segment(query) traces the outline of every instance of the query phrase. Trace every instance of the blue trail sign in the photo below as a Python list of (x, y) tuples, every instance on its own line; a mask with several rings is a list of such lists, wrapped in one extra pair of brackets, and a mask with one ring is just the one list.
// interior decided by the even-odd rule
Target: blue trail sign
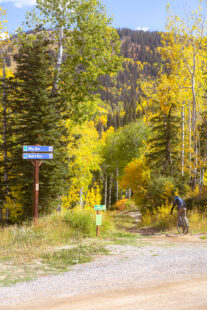
[(23, 146), (23, 152), (53, 152), (53, 146)]
[(38, 160), (53, 159), (53, 154), (51, 153), (23, 153), (23, 159)]
[(106, 211), (106, 206), (104, 205), (95, 205), (94, 208), (94, 210), (99, 211), (97, 210), (102, 210)]

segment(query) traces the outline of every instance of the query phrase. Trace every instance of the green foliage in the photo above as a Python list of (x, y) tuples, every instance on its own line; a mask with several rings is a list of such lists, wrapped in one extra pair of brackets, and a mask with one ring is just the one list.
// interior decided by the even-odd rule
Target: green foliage
[[(117, 32), (111, 25), (111, 19), (106, 16), (106, 11), (99, 0), (77, 0), (73, 1), (65, 0), (58, 1), (54, 0), (42, 1), (44, 0), (37, 0), (37, 12), (29, 13), (27, 23), (32, 29), (45, 26), (50, 29), (51, 36), (55, 39), (57, 50), (55, 56), (54, 82), (53, 87), (60, 95), (65, 112), (70, 118), (79, 123), (88, 119), (93, 113), (95, 105), (96, 97), (94, 93), (100, 83), (98, 78), (102, 75), (118, 71), (121, 67), (121, 59), (119, 55), (120, 49), (120, 43)], [(64, 61), (62, 55), (64, 56)]]
[(178, 169), (179, 153), (178, 145), (179, 143), (179, 130), (180, 118), (176, 116), (170, 108), (167, 114), (161, 111), (156, 115), (151, 118), (152, 133), (152, 137), (148, 140), (149, 144), (150, 142), (149, 151), (147, 155), (149, 165), (153, 170), (166, 176), (171, 176), (177, 174)]
[(95, 237), (96, 231), (95, 215), (89, 210), (74, 209), (66, 213), (64, 218), (66, 222), (72, 229), (74, 233), (74, 236), (87, 237)]
[(76, 8), (75, 16), (76, 22), (73, 31), (67, 32), (67, 42), (65, 42), (67, 57), (63, 64), (61, 75), (62, 82), (61, 87), (62, 93), (64, 98), (70, 105), (71, 116), (79, 119), (85, 116), (84, 110), (87, 105), (87, 100), (93, 98), (92, 92), (97, 89), (99, 82), (98, 77), (107, 73), (115, 72), (120, 68), (121, 62), (118, 55), (119, 53), (120, 42), (116, 31), (111, 26), (111, 20), (107, 18), (104, 8), (99, 1), (88, 0), (90, 1), (81, 0)]
[(126, 126), (108, 135), (106, 139), (106, 143), (103, 150), (104, 165), (109, 173), (115, 173), (116, 168), (119, 168), (119, 173), (121, 174), (124, 168), (131, 160), (135, 158), (139, 158), (142, 153), (146, 140), (149, 135), (149, 128), (141, 121), (137, 121)]
[(166, 203), (166, 200), (168, 203), (172, 202), (177, 189), (176, 185), (176, 181), (172, 177), (158, 176), (153, 177), (155, 178), (151, 178), (147, 188), (146, 194), (143, 200), (142, 211), (144, 212), (148, 209), (152, 211), (157, 209), (160, 206)]
[[(73, 209), (66, 212), (64, 216), (64, 220), (68, 225), (73, 237), (78, 238), (95, 237), (96, 235), (96, 215), (95, 211), (91, 208), (86, 208), (84, 209), (80, 207), (77, 207)], [(111, 231), (113, 230), (113, 223), (112, 219), (105, 214), (103, 214), (103, 221), (101, 227), (101, 235), (106, 235)]]

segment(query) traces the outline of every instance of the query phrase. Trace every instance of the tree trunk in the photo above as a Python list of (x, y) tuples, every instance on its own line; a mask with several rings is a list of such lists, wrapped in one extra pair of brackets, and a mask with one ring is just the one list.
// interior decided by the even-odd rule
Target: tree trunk
[(119, 189), (119, 185), (118, 181), (119, 171), (117, 167), (116, 169), (116, 201), (118, 201), (119, 197), (118, 193)]
[(131, 188), (129, 188), (129, 199), (131, 199)]
[(107, 210), (107, 176), (106, 174), (105, 181), (105, 204)]
[[(202, 167), (200, 167), (199, 172), (199, 185), (200, 191), (201, 193), (202, 185)], [(200, 137), (198, 137), (198, 155), (200, 159), (201, 157), (201, 148), (200, 141)]]
[(109, 189), (109, 210), (111, 207), (111, 197), (112, 183), (112, 177), (110, 174), (110, 178)]
[(193, 176), (193, 186), (195, 189), (197, 177), (198, 159), (198, 150), (197, 131), (197, 108), (196, 103), (195, 84), (195, 68), (194, 71), (191, 76), (191, 85), (193, 101), (193, 109), (192, 120), (193, 138), (193, 152), (194, 157)]
[(183, 177), (184, 175), (184, 157), (185, 153), (184, 155), (185, 141), (185, 115), (184, 106), (184, 102), (183, 102), (181, 114), (182, 124), (182, 139), (181, 154), (181, 171)]
[(123, 190), (121, 188), (121, 194), (120, 199), (124, 198), (123, 197)]
[(191, 178), (192, 168), (192, 144), (191, 146), (192, 142), (192, 138), (191, 125), (191, 110), (190, 101), (189, 103), (189, 164), (190, 176)]
[(128, 199), (128, 191), (126, 189), (125, 194), (125, 198)]
[(56, 67), (56, 72), (55, 76), (54, 81), (52, 92), (54, 95), (57, 91), (58, 83), (59, 79), (60, 71), (62, 63), (63, 53), (63, 26), (61, 26), (59, 31), (58, 46), (58, 51)]
[(80, 192), (80, 205), (83, 209), (83, 187), (81, 187)]

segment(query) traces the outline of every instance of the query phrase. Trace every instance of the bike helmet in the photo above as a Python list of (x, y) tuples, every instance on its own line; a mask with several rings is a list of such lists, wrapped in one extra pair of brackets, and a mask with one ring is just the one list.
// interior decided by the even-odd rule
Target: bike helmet
[(177, 196), (175, 196), (174, 199), (175, 202), (179, 201), (179, 197)]

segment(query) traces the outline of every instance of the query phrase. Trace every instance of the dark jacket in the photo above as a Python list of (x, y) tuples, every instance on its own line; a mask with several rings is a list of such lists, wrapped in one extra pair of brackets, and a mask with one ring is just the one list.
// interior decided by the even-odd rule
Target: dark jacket
[(173, 205), (171, 209), (171, 215), (173, 212), (173, 210), (176, 205), (177, 205), (177, 209), (183, 208), (187, 206), (186, 205), (184, 201), (180, 197), (176, 196), (174, 199)]

